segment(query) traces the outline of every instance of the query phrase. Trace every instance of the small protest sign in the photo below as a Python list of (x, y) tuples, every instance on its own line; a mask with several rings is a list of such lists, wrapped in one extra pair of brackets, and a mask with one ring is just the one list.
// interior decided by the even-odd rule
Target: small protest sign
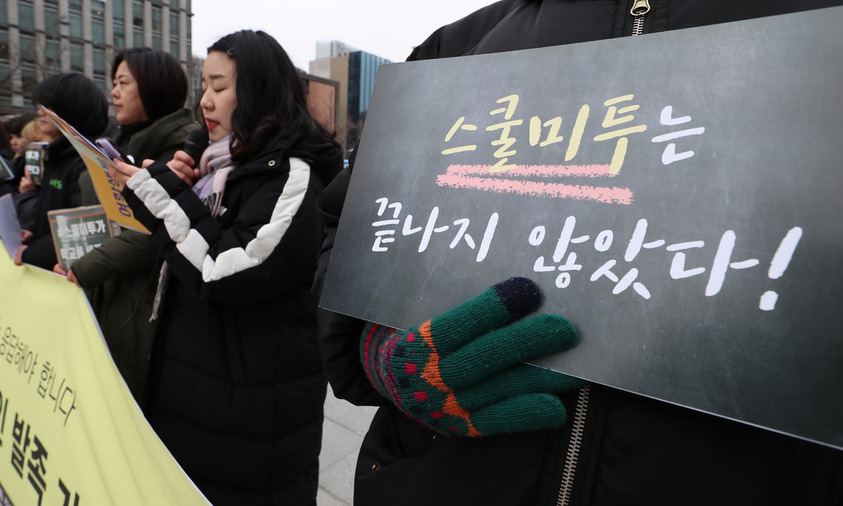
[(73, 262), (119, 233), (119, 227), (113, 226), (101, 205), (48, 211), (48, 220), (55, 249), (60, 266), (66, 271), (70, 270)]

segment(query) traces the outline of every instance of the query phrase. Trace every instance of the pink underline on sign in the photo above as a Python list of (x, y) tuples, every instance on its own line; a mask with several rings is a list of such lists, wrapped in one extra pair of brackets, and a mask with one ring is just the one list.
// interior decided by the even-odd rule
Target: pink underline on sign
[(445, 174), (437, 176), (436, 182), (439, 186), (535, 196), (595, 201), (604, 203), (628, 205), (632, 203), (633, 193), (629, 188), (615, 187), (606, 187), (546, 182), (520, 179), (526, 177), (538, 177), (542, 178), (553, 177), (565, 178), (570, 177), (597, 177), (610, 176), (608, 165), (562, 166), (517, 166), (509, 170), (491, 173), (492, 166), (468, 165), (451, 165)]
[(492, 165), (450, 165), (446, 174), (455, 175), (481, 175), (497, 177), (516, 176), (555, 177), (615, 177), (611, 174), (609, 165), (595, 164), (591, 165), (520, 165), (504, 171), (492, 172)]

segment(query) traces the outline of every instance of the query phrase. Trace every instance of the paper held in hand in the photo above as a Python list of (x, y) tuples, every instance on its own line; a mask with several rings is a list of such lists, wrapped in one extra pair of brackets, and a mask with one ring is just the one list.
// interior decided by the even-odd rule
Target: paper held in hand
[(14, 257), (16, 251), (22, 246), (21, 237), (21, 230), (12, 194), (6, 194), (0, 198), (0, 242), (2, 242), (10, 258)]
[(42, 106), (41, 108), (55, 125), (70, 142), (82, 158), (90, 174), (98, 198), (105, 211), (108, 218), (124, 227), (144, 233), (150, 233), (140, 222), (136, 220), (130, 208), (123, 198), (121, 192), (123, 185), (115, 180), (109, 175), (108, 168), (116, 166), (98, 147), (82, 135), (72, 126), (65, 121), (54, 112)]

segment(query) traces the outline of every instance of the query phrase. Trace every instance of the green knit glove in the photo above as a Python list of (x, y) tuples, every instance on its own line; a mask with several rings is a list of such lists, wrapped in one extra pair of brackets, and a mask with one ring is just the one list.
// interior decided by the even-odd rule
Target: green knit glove
[(528, 359), (571, 348), (577, 343), (577, 334), (571, 323), (563, 317), (547, 314), (520, 319), (538, 308), (541, 302), (541, 294), (537, 285), (526, 278), (512, 278), (491, 287), (482, 294), (406, 332), (372, 323), (367, 324), (361, 336), (361, 358), (367, 375), (375, 388), (406, 414), (442, 434), (460, 436), (479, 436), (526, 431), (561, 426), (566, 420), (566, 411), (560, 400), (552, 394), (577, 389), (583, 381), (539, 367), (521, 363)]

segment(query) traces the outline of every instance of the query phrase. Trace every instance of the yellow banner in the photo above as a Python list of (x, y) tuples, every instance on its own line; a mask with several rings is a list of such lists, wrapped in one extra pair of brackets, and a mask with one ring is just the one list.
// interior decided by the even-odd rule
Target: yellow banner
[(3, 294), (0, 306), (0, 506), (59, 505), (188, 505), (209, 504), (172, 457), (146, 421), (115, 366), (82, 291), (58, 275), (30, 266), (16, 267), (6, 254), (0, 254), (0, 290)]

